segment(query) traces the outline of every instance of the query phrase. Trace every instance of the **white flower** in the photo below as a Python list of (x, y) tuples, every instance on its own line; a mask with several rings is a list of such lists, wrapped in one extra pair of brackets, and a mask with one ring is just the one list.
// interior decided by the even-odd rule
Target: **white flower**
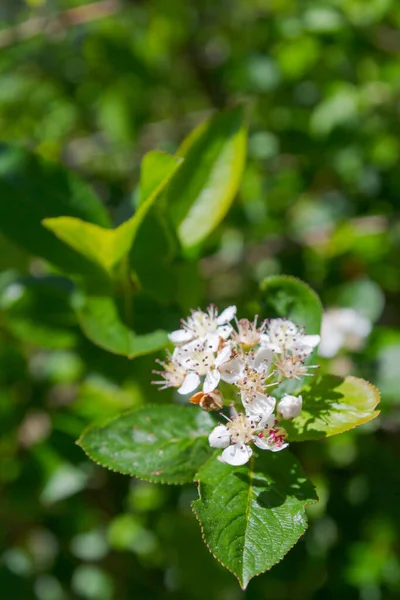
[(191, 371), (195, 373), (199, 376), (205, 376), (203, 390), (206, 394), (212, 392), (218, 385), (221, 377), (219, 367), (224, 363), (229, 360), (232, 352), (231, 347), (228, 343), (215, 355), (219, 342), (217, 338), (195, 341), (189, 343), (182, 347), (176, 349), (176, 355), (181, 364), (187, 371)]
[(370, 320), (360, 314), (355, 310), (351, 308), (339, 308), (335, 309), (328, 309), (323, 315), (321, 331), (321, 343), (319, 347), (319, 355), (328, 358), (334, 357), (343, 346), (351, 350), (357, 350), (362, 347), (364, 339), (368, 336), (371, 331), (372, 327)]
[(273, 354), (268, 348), (261, 348), (256, 351), (252, 351), (246, 354), (244, 353), (239, 353), (230, 360), (224, 363), (220, 368), (222, 380), (228, 383), (238, 384), (249, 372), (253, 371), (260, 374), (260, 381), (264, 376), (264, 381), (267, 377), (269, 366), (271, 365)]
[(163, 367), (163, 371), (153, 371), (153, 373), (159, 375), (163, 378), (158, 381), (153, 381), (152, 383), (160, 386), (159, 390), (170, 388), (168, 387), (178, 388), (178, 393), (185, 395), (195, 390), (200, 385), (200, 377), (194, 371), (189, 371), (183, 367), (181, 363), (177, 358), (175, 352), (171, 357), (171, 353), (167, 353), (167, 363), (159, 360), (155, 361)]
[(277, 451), (285, 448), (288, 444), (283, 444), (286, 434), (285, 429), (276, 427), (276, 421), (273, 414), (268, 418), (256, 419), (250, 418), (247, 414), (237, 413), (233, 408), (233, 418), (228, 420), (227, 425), (218, 425), (211, 433), (209, 437), (210, 446), (216, 448), (224, 448), (220, 460), (234, 466), (238, 466), (246, 464), (252, 455), (252, 449), (249, 443), (254, 443), (261, 449), (266, 450)]
[(275, 362), (275, 366), (278, 372), (282, 377), (287, 378), (292, 378), (299, 379), (303, 376), (310, 376), (313, 374), (308, 373), (308, 369), (317, 368), (319, 367), (315, 365), (305, 365), (304, 363), (305, 357), (300, 355), (283, 353)]
[(289, 420), (294, 418), (300, 415), (302, 408), (302, 396), (297, 397), (290, 395), (285, 395), (279, 402), (277, 408), (278, 414), (283, 418)]
[(253, 322), (251, 322), (247, 319), (236, 320), (236, 323), (238, 331), (233, 331), (232, 335), (232, 339), (234, 342), (247, 349), (250, 349), (254, 347), (260, 342), (261, 336), (265, 332), (266, 322), (263, 322), (260, 327), (257, 327), (257, 321), (258, 317), (256, 316)]
[(269, 418), (274, 411), (276, 403), (276, 399), (268, 394), (256, 394), (254, 398), (250, 401), (246, 400), (242, 394), (242, 399), (246, 414), (249, 418), (253, 419), (257, 419), (261, 422)]
[(303, 330), (298, 328), (292, 321), (285, 319), (280, 318), (270, 320), (268, 327), (267, 332), (261, 336), (261, 345), (272, 350), (277, 353), (281, 353), (291, 349), (298, 354), (306, 355), (310, 354), (320, 341), (320, 335), (305, 335)]
[(257, 436), (254, 442), (260, 449), (275, 452), (285, 449), (289, 444), (284, 442), (287, 436), (287, 433), (285, 429), (277, 426), (278, 422), (272, 414), (268, 421), (264, 426), (263, 430), (257, 434)]
[(173, 332), (168, 336), (171, 342), (178, 346), (184, 345), (194, 340), (208, 340), (219, 341), (219, 337), (225, 340), (231, 335), (232, 327), (228, 324), (234, 317), (236, 313), (236, 306), (231, 306), (226, 309), (219, 315), (216, 308), (211, 304), (206, 313), (200, 310), (193, 311), (186, 321), (182, 320), (182, 328)]

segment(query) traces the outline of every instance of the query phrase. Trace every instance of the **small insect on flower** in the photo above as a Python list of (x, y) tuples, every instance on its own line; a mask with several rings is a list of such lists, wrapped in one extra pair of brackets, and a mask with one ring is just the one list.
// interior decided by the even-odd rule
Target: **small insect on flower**
[(203, 410), (209, 412), (219, 410), (223, 407), (223, 400), (221, 392), (217, 391), (206, 393), (202, 391), (196, 393), (190, 398), (190, 402), (193, 404), (199, 405)]

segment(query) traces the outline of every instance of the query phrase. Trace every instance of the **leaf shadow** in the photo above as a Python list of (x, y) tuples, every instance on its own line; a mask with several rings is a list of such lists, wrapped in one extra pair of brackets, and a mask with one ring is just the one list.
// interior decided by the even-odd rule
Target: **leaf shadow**
[(298, 501), (306, 503), (318, 500), (314, 487), (310, 481), (305, 477), (300, 464), (291, 453), (287, 452), (280, 453), (260, 452), (256, 459), (256, 468), (253, 476), (248, 472), (238, 471), (234, 475), (256, 491), (256, 502), (260, 507), (269, 509), (278, 507), (282, 505), (290, 498), (295, 502)]
[[(307, 388), (303, 389), (301, 393), (303, 400), (303, 408), (308, 414), (307, 418), (301, 417), (301, 429), (302, 435), (307, 434), (307, 440), (320, 439), (327, 436), (324, 428), (323, 423), (329, 424), (329, 415), (332, 410), (332, 403), (337, 403), (345, 396), (336, 389), (344, 382), (344, 378), (334, 375), (325, 375), (314, 379)], [(289, 435), (289, 440), (296, 441), (296, 433), (298, 433), (299, 419), (296, 426), (296, 421), (284, 423)]]

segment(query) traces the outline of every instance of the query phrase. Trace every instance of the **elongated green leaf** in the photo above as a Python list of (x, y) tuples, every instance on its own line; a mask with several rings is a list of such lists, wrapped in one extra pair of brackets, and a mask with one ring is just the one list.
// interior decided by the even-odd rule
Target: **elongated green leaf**
[(148, 406), (148, 407), (130, 412), (116, 418), (101, 426), (94, 426), (85, 431), (78, 443), (91, 459), (103, 466), (121, 473), (135, 476), (149, 481), (176, 484), (182, 484), (192, 481), (195, 474), (211, 455), (207, 437), (214, 423), (210, 415), (192, 407), (184, 407), (172, 405)]
[(128, 220), (115, 229), (109, 229), (72, 217), (47, 218), (43, 220), (43, 225), (64, 242), (88, 259), (97, 263), (109, 272), (129, 251), (133, 243), (138, 230), (149, 210), (183, 160), (155, 151), (148, 154), (143, 161), (141, 179), (143, 180), (141, 191), (143, 200), (137, 212)]
[(216, 558), (235, 575), (244, 589), (252, 577), (269, 569), (282, 558), (293, 546), (308, 527), (304, 509), (307, 504), (314, 503), (317, 499), (313, 486), (305, 477), (296, 459), (287, 450), (277, 453), (267, 452), (261, 452), (258, 457), (252, 457), (249, 464), (240, 468), (221, 463), (215, 454), (195, 476), (199, 483), (199, 499), (193, 503), (193, 509), (200, 522), (205, 543)]
[(362, 379), (350, 376), (344, 379), (336, 376), (323, 376), (311, 381), (301, 392), (303, 400), (303, 409), (301, 415), (292, 421), (285, 423), (285, 427), (289, 434), (289, 441), (303, 441), (323, 438), (347, 431), (371, 420), (379, 414), (375, 409), (380, 399), (379, 391), (370, 383)]
[(157, 330), (147, 334), (138, 335), (122, 321), (117, 308), (115, 300), (109, 296), (93, 296), (75, 295), (74, 304), (79, 323), (86, 336), (95, 344), (110, 352), (131, 358), (150, 353), (165, 347), (168, 343), (167, 333), (161, 330)]
[(182, 245), (188, 248), (198, 245), (221, 222), (228, 210), (238, 190), (244, 167), (246, 155), (246, 129), (243, 122), (243, 111), (239, 107), (218, 114), (194, 130), (183, 143), (176, 155), (185, 158), (183, 166), (173, 179), (168, 190), (168, 203)]
[(42, 257), (63, 270), (73, 273), (95, 276), (95, 270), (91, 263), (56, 239), (53, 234), (43, 229), (41, 222), (43, 218), (65, 215), (83, 219), (102, 226), (108, 226), (108, 216), (101, 203), (87, 184), (76, 176), (57, 165), (43, 161), (36, 156), (19, 148), (1, 147), (0, 152), (0, 232), (36, 256)]

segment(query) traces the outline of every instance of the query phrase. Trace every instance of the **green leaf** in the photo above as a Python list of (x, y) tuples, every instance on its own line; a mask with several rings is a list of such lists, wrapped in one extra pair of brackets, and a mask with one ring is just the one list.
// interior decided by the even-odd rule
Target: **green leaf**
[(294, 277), (282, 275), (268, 277), (261, 282), (262, 302), (262, 318), (267, 318), (284, 317), (290, 319), (297, 325), (301, 327), (305, 327), (307, 334), (318, 334), (320, 330), (322, 315), (322, 306), (319, 298), (315, 292), (306, 284), (300, 280)]
[(141, 186), (141, 194), (144, 199), (140, 204), (139, 209), (132, 217), (115, 229), (106, 229), (100, 226), (72, 217), (47, 218), (43, 220), (43, 225), (64, 242), (88, 259), (98, 264), (109, 272), (127, 255), (133, 243), (138, 230), (149, 210), (183, 160), (156, 151), (148, 153), (142, 163)]
[(82, 219), (103, 226), (108, 226), (108, 217), (104, 208), (89, 186), (74, 174), (57, 165), (43, 161), (36, 156), (19, 148), (1, 147), (0, 152), (0, 232), (36, 256), (40, 256), (63, 270), (71, 273), (95, 275), (93, 265), (73, 250), (67, 247), (41, 226), (42, 218), (65, 215)]
[(303, 402), (303, 410), (299, 417), (284, 423), (284, 425), (288, 432), (290, 441), (300, 441), (313, 440), (338, 434), (356, 427), (373, 419), (378, 415), (379, 411), (374, 410), (380, 400), (379, 391), (370, 383), (362, 379), (350, 376), (343, 379), (339, 377), (329, 375), (314, 379), (305, 387), (301, 391)]
[(318, 501), (312, 484), (305, 478), (296, 459), (287, 451), (276, 453), (265, 451), (251, 458), (249, 464), (238, 468), (220, 462), (217, 455), (213, 456), (197, 474), (195, 479), (199, 481), (199, 498), (192, 506), (201, 526), (205, 543), (218, 561), (235, 575), (244, 590), (252, 577), (269, 569), (280, 560), (294, 545), (307, 528), (307, 521), (304, 509), (306, 505)]
[(246, 156), (247, 133), (244, 123), (242, 108), (235, 108), (218, 114), (195, 129), (182, 144), (176, 155), (185, 158), (183, 166), (174, 177), (168, 189), (168, 204), (182, 245), (187, 248), (196, 246), (212, 232), (225, 216), (238, 190), (244, 168)]
[(169, 343), (167, 333), (162, 330), (157, 330), (147, 334), (138, 335), (123, 322), (119, 314), (115, 300), (109, 296), (96, 296), (76, 294), (74, 298), (74, 305), (79, 323), (84, 333), (93, 343), (110, 352), (131, 358), (150, 353), (163, 348)]
[(93, 426), (86, 430), (78, 442), (88, 456), (101, 465), (124, 474), (131, 475), (150, 481), (174, 484), (182, 484), (192, 481), (195, 474), (211, 455), (212, 451), (208, 443), (208, 436), (215, 423), (209, 414), (192, 407), (185, 407), (170, 405), (154, 405), (127, 413), (100, 426)]

